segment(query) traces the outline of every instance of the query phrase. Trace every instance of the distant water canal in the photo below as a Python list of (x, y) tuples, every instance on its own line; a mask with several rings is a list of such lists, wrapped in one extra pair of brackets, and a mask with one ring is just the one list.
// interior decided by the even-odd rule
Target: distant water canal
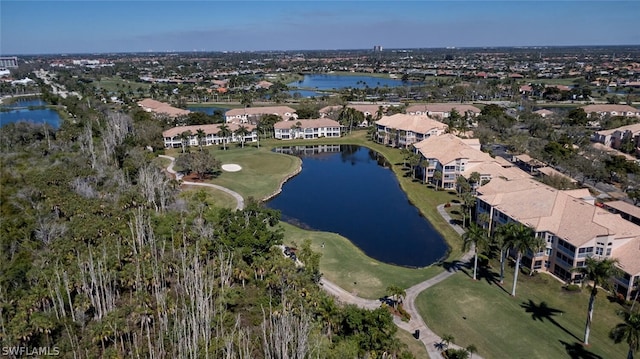
[(302, 157), (303, 171), (284, 185), (282, 193), (267, 203), (268, 207), (280, 210), (284, 221), (306, 228), (338, 233), (349, 239), (369, 256), (386, 263), (412, 267), (424, 267), (437, 261), (445, 255), (447, 247), (442, 237), (408, 200), (393, 172), (385, 166), (383, 157), (365, 147), (346, 145), (308, 147), (283, 147), (275, 149), (276, 152), (289, 153)]

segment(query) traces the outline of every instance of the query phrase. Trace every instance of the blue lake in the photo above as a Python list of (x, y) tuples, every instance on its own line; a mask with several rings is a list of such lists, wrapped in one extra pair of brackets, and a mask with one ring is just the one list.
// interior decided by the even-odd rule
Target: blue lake
[(368, 76), (351, 76), (322, 74), (314, 74), (310, 75), (304, 75), (304, 80), (290, 83), (287, 85), (293, 88), (311, 88), (321, 90), (327, 90), (347, 88), (364, 88), (367, 86), (371, 88), (380, 87), (394, 87), (401, 86), (405, 83), (398, 79), (384, 78)]
[(423, 267), (434, 263), (443, 258), (448, 248), (443, 238), (409, 201), (392, 171), (385, 165), (385, 159), (374, 151), (364, 147), (349, 145), (320, 146), (326, 152), (318, 153), (318, 147), (296, 148), (294, 152), (288, 147), (276, 148), (274, 152), (291, 153), (300, 156), (303, 162), (301, 173), (284, 184), (282, 193), (266, 203), (267, 207), (280, 210), (284, 221), (309, 229), (338, 233), (347, 238), (369, 256), (386, 263), (412, 267)]
[(205, 107), (193, 106), (189, 106), (186, 108), (190, 111), (207, 113), (205, 114), (209, 115), (213, 115), (215, 111), (219, 111), (223, 113), (224, 115), (224, 113), (229, 110), (227, 108), (213, 107)]
[(43, 108), (47, 104), (40, 100), (22, 100), (6, 105), (2, 105), (2, 111), (0, 111), (0, 126), (10, 123), (22, 121), (34, 123), (44, 123), (48, 124), (54, 128), (58, 128), (60, 125), (60, 118), (58, 113), (51, 109)]

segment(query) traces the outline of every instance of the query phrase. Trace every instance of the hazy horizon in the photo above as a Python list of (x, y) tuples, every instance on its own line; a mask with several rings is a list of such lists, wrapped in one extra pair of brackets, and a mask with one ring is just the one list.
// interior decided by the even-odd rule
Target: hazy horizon
[(637, 28), (637, 16), (640, 12), (640, 1), (418, 1), (183, 1), (29, 1), (1, 0), (0, 55), (94, 54), (125, 53), (298, 51), (329, 50), (365, 50), (377, 45), (390, 49), (489, 48), (532, 48), (598, 46), (635, 46), (640, 44), (640, 32)]

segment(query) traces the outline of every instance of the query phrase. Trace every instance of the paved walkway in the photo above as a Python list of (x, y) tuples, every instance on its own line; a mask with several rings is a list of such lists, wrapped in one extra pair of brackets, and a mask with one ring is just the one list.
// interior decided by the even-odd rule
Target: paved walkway
[[(420, 330), (420, 335), (419, 340), (423, 342), (431, 359), (438, 359), (442, 358), (438, 345), (443, 340), (431, 330), (426, 325), (415, 306), (415, 301), (418, 295), (428, 288), (448, 278), (456, 273), (459, 268), (470, 260), (474, 254), (473, 248), (466, 253), (448, 270), (439, 274), (434, 277), (419, 283), (407, 289), (403, 304), (404, 309), (408, 312), (411, 318), (409, 322), (405, 322), (395, 315), (393, 319), (395, 324), (400, 328), (413, 334), (416, 330)], [(369, 309), (373, 309), (377, 308), (381, 305), (380, 301), (367, 299), (355, 296), (323, 277), (320, 282), (325, 291), (336, 297), (339, 302), (350, 304), (354, 304), (362, 308)], [(459, 234), (463, 234), (464, 230), (459, 226), (454, 223), (452, 219), (444, 209), (444, 205), (441, 205), (436, 208), (443, 217)], [(482, 359), (481, 355), (473, 354), (474, 358)], [(460, 348), (452, 343), (449, 347), (456, 348)]]
[[(237, 203), (236, 208), (238, 210), (244, 209), (244, 200), (242, 196), (236, 192), (224, 187), (218, 185), (207, 183), (195, 182), (185, 181), (180, 182), (186, 185), (200, 186), (212, 188), (217, 189), (226, 193), (234, 197)], [(167, 171), (171, 174), (175, 176), (176, 180), (181, 181), (182, 175), (178, 173), (173, 169), (175, 162), (175, 158), (170, 156), (164, 155), (159, 155), (159, 157), (171, 160), (171, 164), (167, 167)]]

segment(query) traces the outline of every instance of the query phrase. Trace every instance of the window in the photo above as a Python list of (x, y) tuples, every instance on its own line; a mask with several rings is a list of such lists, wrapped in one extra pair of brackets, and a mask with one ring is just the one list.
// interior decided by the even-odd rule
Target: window
[(603, 255), (603, 248), (596, 248), (595, 250), (595, 254), (597, 255), (601, 255), (599, 256)]

